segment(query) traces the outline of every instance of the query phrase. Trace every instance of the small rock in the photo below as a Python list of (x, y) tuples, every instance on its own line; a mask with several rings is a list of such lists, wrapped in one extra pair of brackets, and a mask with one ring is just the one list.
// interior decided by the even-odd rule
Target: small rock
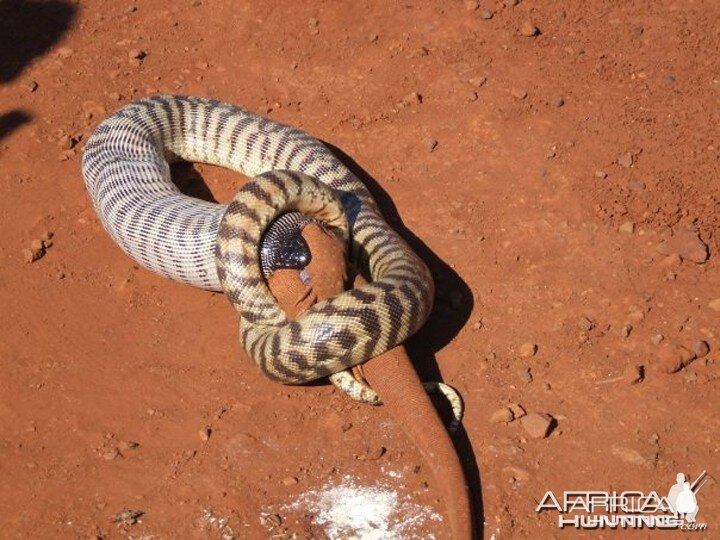
[(598, 169), (595, 173), (595, 177), (601, 179), (606, 179), (608, 175), (606, 172), (599, 170)]
[(512, 88), (510, 94), (517, 99), (522, 100), (526, 98), (527, 97), (527, 93), (524, 89)]
[(528, 434), (530, 437), (539, 439), (547, 437), (550, 433), (553, 422), (553, 418), (549, 415), (545, 413), (530, 413), (520, 419), (521, 424), (523, 428)]
[(506, 407), (502, 407), (494, 412), (490, 417), (490, 422), (495, 423), (508, 423), (513, 421), (515, 417), (513, 413), (510, 408)]
[(521, 379), (522, 380), (527, 383), (531, 383), (533, 381), (533, 377), (532, 375), (529, 367), (526, 367), (519, 370), (518, 369), (518, 374)]
[(692, 347), (692, 351), (698, 359), (704, 357), (709, 354), (710, 350), (709, 344), (705, 341), (700, 341), (693, 343)]
[(526, 358), (534, 356), (538, 350), (538, 346), (534, 343), (526, 342), (521, 345), (519, 351), (520, 356)]
[(529, 21), (524, 21), (520, 28), (520, 32), (522, 36), (529, 37), (533, 37), (538, 36), (540, 32), (539, 28)]
[(298, 478), (297, 478), (293, 476), (288, 476), (283, 479), (282, 482), (283, 485), (288, 486), (296, 485), (298, 482)]
[(132, 441), (121, 441), (118, 445), (118, 449), (122, 452), (128, 451), (130, 450), (137, 449), (140, 445), (139, 443)]
[(378, 41), (379, 37), (380, 36), (376, 33), (371, 33), (368, 37), (368, 39), (370, 43), (374, 43)]
[(438, 144), (437, 140), (433, 138), (427, 138), (424, 143), (424, 145), (426, 148), (428, 152), (430, 152), (434, 151)]
[(478, 9), (480, 3), (476, 0), (464, 0), (464, 6), (466, 10), (471, 11)]
[(720, 298), (716, 298), (708, 303), (708, 307), (713, 310), (716, 311), (720, 312)]
[(112, 448), (102, 454), (102, 458), (105, 460), (110, 461), (115, 459), (120, 456), (120, 452), (118, 448)]
[(698, 264), (704, 263), (709, 258), (708, 246), (701, 240), (697, 231), (684, 228), (680, 228), (664, 240), (656, 249), (660, 253), (666, 255), (671, 255), (675, 254)]
[(651, 337), (651, 341), (654, 345), (658, 345), (664, 340), (664, 336), (661, 334), (657, 334)]
[(112, 519), (116, 524), (128, 526), (136, 524), (140, 520), (138, 519), (144, 515), (144, 511), (136, 510), (126, 509), (114, 515)]
[(25, 86), (28, 90), (28, 91), (32, 93), (36, 91), (38, 89), (39, 85), (36, 81), (32, 80), (26, 83)]
[(386, 452), (386, 448), (382, 446), (379, 446), (371, 449), (368, 449), (362, 454), (356, 456), (356, 459), (363, 461), (375, 461), (380, 459)]
[(506, 7), (512, 7), (517, 6), (520, 0), (504, 0), (504, 2), (503, 2)]
[(661, 351), (659, 355), (658, 364), (661, 371), (668, 374), (671, 374), (679, 371), (690, 364), (696, 357), (695, 353), (681, 346), (665, 346)]
[(595, 327), (595, 323), (593, 321), (586, 317), (581, 317), (579, 321), (578, 322), (578, 327), (583, 331), (588, 332), (594, 328)]
[(476, 92), (472, 91), (467, 94), (467, 102), (470, 103), (477, 101), (478, 97), (478, 95)]
[(146, 52), (140, 49), (133, 49), (128, 52), (128, 58), (131, 60), (142, 60), (147, 56)]
[(420, 104), (424, 101), (423, 100), (422, 96), (418, 93), (416, 92), (412, 92), (412, 93), (408, 95), (403, 99), (403, 103), (407, 105), (416, 104)]
[(617, 159), (617, 163), (623, 167), (628, 168), (632, 166), (634, 162), (634, 156), (630, 153), (626, 153), (622, 155)]
[(482, 9), (479, 14), (480, 18), (484, 20), (488, 20), (492, 19), (494, 14), (491, 10), (487, 9)]
[(59, 147), (63, 150), (69, 150), (73, 148), (76, 142), (71, 136), (67, 135), (62, 135), (58, 140)]
[(308, 21), (308, 26), (312, 28), (317, 27), (319, 24), (319, 20), (316, 18), (310, 18)]
[(66, 47), (62, 47), (57, 50), (57, 55), (59, 58), (66, 59), (70, 57), (74, 54), (74, 50), (70, 48)]
[(632, 177), (628, 182), (628, 187), (632, 190), (636, 192), (640, 192), (644, 190), (646, 187), (645, 183), (641, 180), (634, 177)]
[(31, 247), (27, 249), (22, 250), (23, 258), (26, 263), (32, 263), (42, 258), (45, 254), (45, 250), (41, 244), (39, 247)]
[(565, 99), (561, 96), (556, 96), (551, 100), (551, 104), (555, 107), (562, 107), (565, 103)]
[(551, 159), (556, 157), (557, 155), (556, 151), (551, 149), (551, 150), (546, 151), (545, 156), (547, 159)]
[(487, 81), (487, 78), (484, 76), (480, 76), (478, 77), (474, 77), (468, 80), (468, 82), (472, 85), (476, 87), (480, 87), (484, 85)]
[(633, 233), (635, 229), (635, 225), (634, 223), (630, 221), (626, 221), (618, 228), (619, 232), (627, 234), (631, 234)]
[(638, 451), (634, 449), (622, 446), (612, 446), (612, 454), (617, 457), (622, 461), (629, 464), (647, 467), (652, 467), (655, 459), (651, 460), (645, 457)]
[(641, 365), (633, 365), (626, 368), (623, 374), (624, 380), (631, 384), (636, 384), (644, 380), (644, 367)]
[(353, 424), (349, 422), (347, 423), (342, 424), (341, 429), (344, 432), (346, 432), (350, 430), (353, 426)]
[(661, 263), (663, 266), (670, 267), (674, 267), (682, 265), (682, 258), (677, 254), (671, 254), (664, 258)]
[(484, 325), (481, 319), (472, 324), (473, 331), (474, 330), (478, 330), (482, 329)]
[(663, 78), (663, 80), (664, 84), (669, 85), (670, 85), (674, 84), (676, 80), (674, 76), (670, 75), (668, 75)]
[(202, 429), (198, 433), (201, 440), (207, 442), (211, 436), (212, 430), (210, 427), (206, 427)]
[(514, 403), (510, 403), (508, 406), (511, 411), (512, 412), (515, 419), (521, 418), (527, 414), (523, 407), (521, 405)]
[(629, 337), (632, 330), (632, 326), (628, 324), (625, 324), (621, 329), (621, 337), (625, 338)]

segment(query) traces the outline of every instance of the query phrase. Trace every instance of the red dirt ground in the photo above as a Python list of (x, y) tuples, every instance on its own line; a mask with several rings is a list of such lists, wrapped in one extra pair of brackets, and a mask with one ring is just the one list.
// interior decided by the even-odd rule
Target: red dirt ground
[[(0, 2), (0, 402), (0, 521), (5, 538), (212, 538), (323, 537), (310, 511), (286, 509), (302, 493), (348, 475), (364, 487), (383, 481), (409, 500), (443, 513), (426, 467), (383, 410), (351, 403), (330, 386), (284, 387), (266, 380), (240, 350), (234, 312), (222, 295), (194, 290), (139, 269), (105, 234), (86, 194), (80, 170), (82, 147), (96, 124), (115, 109), (143, 95), (167, 92), (217, 97), (303, 128), (343, 151), (364, 170), (388, 216), (435, 272), (438, 294), (433, 318), (407, 346), (422, 376), (455, 385), (467, 404), (463, 432), (456, 436), (487, 538), (544, 538), (574, 534), (557, 528), (556, 513), (534, 511), (545, 491), (633, 489), (666, 493), (677, 473), (719, 475), (720, 226), (720, 4), (710, 1), (549, 2), (442, 2), (233, 2), (229, 0), (33, 2), (6, 0)], [(489, 417), (508, 404), (552, 415), (557, 425), (545, 439), (529, 438), (520, 421), (493, 424)], [(201, 166), (176, 169), (178, 180), (197, 187), (199, 174), (218, 200), (227, 200), (243, 180), (227, 171)], [(720, 536), (720, 493), (712, 478), (697, 496), (705, 533), (678, 533), (687, 538)], [(672, 375), (664, 372), (677, 345), (693, 348), (703, 340), (711, 351)], [(43, 257), (29, 264), (26, 251), (48, 231), (55, 234)], [(443, 522), (427, 521), (410, 535), (447, 537)], [(126, 508), (145, 512), (138, 523), (117, 527), (112, 517)], [(589, 531), (586, 538), (620, 538), (628, 532)], [(671, 229), (677, 234), (664, 254), (656, 250)], [(643, 366), (645, 380), (630, 384), (636, 366)], [(526, 343), (538, 345), (534, 357), (520, 354)], [(522, 34), (528, 23), (540, 29), (533, 38)]]

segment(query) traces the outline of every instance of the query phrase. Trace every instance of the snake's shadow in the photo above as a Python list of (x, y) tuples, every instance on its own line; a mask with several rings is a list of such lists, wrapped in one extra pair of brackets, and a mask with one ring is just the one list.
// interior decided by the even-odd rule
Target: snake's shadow
[[(459, 332), (469, 319), (474, 305), (474, 300), (471, 289), (461, 277), (404, 224), (390, 196), (361, 166), (341, 150), (326, 141), (322, 141), (367, 187), (391, 226), (423, 260), (432, 272), (436, 287), (436, 296), (433, 310), (427, 322), (419, 332), (405, 343), (406, 349), (416, 369), (423, 380), (442, 381), (434, 354), (449, 343)], [(472, 446), (465, 430), (461, 426), (453, 439), (464, 467), (474, 507), (476, 537), (483, 538), (484, 516), (480, 475)], [(435, 402), (445, 420), (451, 418), (451, 412), (447, 403)]]

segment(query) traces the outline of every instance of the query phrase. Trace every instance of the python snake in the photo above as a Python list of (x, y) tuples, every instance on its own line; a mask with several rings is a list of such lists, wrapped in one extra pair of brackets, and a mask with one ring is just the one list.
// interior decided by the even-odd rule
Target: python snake
[[(97, 212), (108, 233), (131, 258), (158, 274), (208, 290), (224, 291), (240, 316), (242, 344), (250, 357), (270, 379), (295, 385), (341, 372), (395, 347), (418, 330), (430, 314), (435, 288), (428, 268), (385, 221), (367, 188), (324, 144), (304, 132), (215, 100), (177, 96), (154, 96), (129, 104), (101, 122), (87, 142), (83, 159), (83, 177)], [(296, 210), (325, 222), (332, 231), (349, 241), (351, 261), (370, 279), (370, 283), (319, 303), (293, 322), (279, 309), (264, 280), (260, 248), (264, 233), (275, 218)], [(252, 178), (227, 206), (186, 196), (172, 183), (169, 164), (178, 160), (207, 163), (228, 168)]]

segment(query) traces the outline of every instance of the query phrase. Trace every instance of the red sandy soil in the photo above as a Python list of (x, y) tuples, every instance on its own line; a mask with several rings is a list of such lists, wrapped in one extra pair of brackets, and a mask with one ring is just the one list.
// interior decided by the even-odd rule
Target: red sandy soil
[[(212, 538), (323, 537), (310, 512), (283, 509), (302, 493), (349, 474), (362, 485), (387, 482), (404, 497), (442, 513), (427, 467), (383, 410), (350, 402), (326, 384), (287, 388), (264, 379), (238, 345), (236, 316), (223, 296), (192, 289), (138, 268), (105, 234), (85, 191), (80, 168), (83, 145), (100, 119), (131, 100), (159, 92), (203, 95), (228, 101), (305, 129), (349, 155), (373, 187), (389, 219), (432, 267), (438, 290), (434, 315), (407, 347), (422, 376), (455, 385), (465, 400), (466, 416), (456, 440), (468, 472), (484, 536), (493, 538), (575, 536), (557, 528), (557, 514), (534, 510), (545, 491), (633, 489), (666, 493), (677, 473), (719, 475), (720, 276), (718, 269), (720, 210), (720, 3), (705, 1), (480, 2), (410, 0), (403, 2), (235, 2), (226, 0), (34, 2), (0, 1), (0, 499), (3, 538)], [(227, 201), (244, 179), (220, 169), (184, 166), (174, 172), (191, 193), (203, 180), (217, 200)], [(495, 423), (489, 418), (509, 404), (553, 416), (555, 427), (547, 438), (531, 438), (520, 420)], [(711, 479), (697, 496), (706, 533), (668, 533), (667, 537), (710, 537), (720, 535), (720, 491)], [(665, 373), (677, 346), (697, 347), (705, 340), (711, 351), (673, 374)], [(29, 264), (27, 250), (48, 232), (55, 233), (43, 257)], [(138, 523), (118, 527), (112, 517), (126, 508), (145, 512)], [(447, 536), (443, 522), (429, 521), (413, 534)], [(586, 538), (619, 538), (629, 533), (593, 531)], [(657, 250), (670, 229), (677, 234), (664, 254)], [(523, 36), (528, 23), (540, 29), (536, 36)], [(222, 528), (203, 514), (228, 519)], [(630, 384), (641, 365), (645, 379)]]

